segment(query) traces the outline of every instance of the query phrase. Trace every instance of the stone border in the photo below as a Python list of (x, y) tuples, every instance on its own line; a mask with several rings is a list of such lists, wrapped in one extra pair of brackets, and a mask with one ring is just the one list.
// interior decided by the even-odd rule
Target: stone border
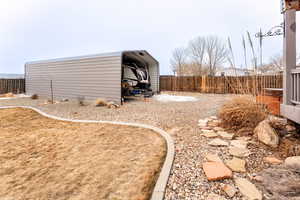
[(124, 122), (110, 121), (85, 120), (77, 120), (67, 119), (50, 115), (36, 108), (29, 106), (0, 106), (0, 109), (17, 108), (25, 108), (30, 109), (35, 111), (43, 116), (57, 120), (64, 121), (74, 122), (85, 123), (102, 123), (118, 125), (122, 125), (133, 126), (143, 128), (150, 129), (158, 133), (165, 139), (167, 146), (167, 152), (166, 156), (165, 161), (161, 169), (161, 171), (152, 193), (151, 200), (163, 200), (167, 184), (173, 163), (175, 155), (175, 149), (173, 140), (171, 136), (166, 132), (156, 127), (148, 125), (137, 123)]

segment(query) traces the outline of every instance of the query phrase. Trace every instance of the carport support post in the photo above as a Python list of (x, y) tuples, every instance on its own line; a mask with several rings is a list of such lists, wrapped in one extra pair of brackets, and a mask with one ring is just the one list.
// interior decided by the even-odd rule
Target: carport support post
[(283, 60), (284, 73), (283, 80), (283, 104), (287, 105), (291, 105), (291, 70), (295, 68), (296, 68), (296, 10), (294, 9), (290, 9), (285, 11), (284, 16), (284, 31)]
[(54, 103), (53, 90), (52, 79), (50, 82), (51, 96), (51, 103), (53, 104)]

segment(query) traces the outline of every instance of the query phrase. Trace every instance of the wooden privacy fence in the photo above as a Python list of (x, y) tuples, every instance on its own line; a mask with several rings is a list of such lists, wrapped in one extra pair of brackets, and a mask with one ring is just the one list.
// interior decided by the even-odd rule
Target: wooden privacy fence
[(0, 79), (0, 94), (8, 93), (12, 92), (13, 93), (25, 93), (25, 79)]
[(269, 75), (267, 76), (247, 76), (233, 77), (225, 76), (217, 77), (201, 76), (187, 77), (165, 76), (160, 76), (160, 91), (187, 91), (191, 92), (214, 93), (218, 93), (222, 94), (233, 93), (237, 94), (246, 93), (253, 93), (251, 94), (262, 92), (262, 89), (267, 88), (283, 88), (283, 79), (282, 75)]

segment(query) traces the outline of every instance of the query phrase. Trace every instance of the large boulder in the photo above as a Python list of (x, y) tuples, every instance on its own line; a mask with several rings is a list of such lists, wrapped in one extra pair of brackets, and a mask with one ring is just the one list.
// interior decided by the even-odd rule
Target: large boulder
[(277, 148), (279, 144), (279, 137), (274, 128), (270, 125), (268, 120), (263, 120), (265, 121), (260, 122), (258, 126), (254, 129), (254, 133), (256, 137), (257, 137), (259, 141), (267, 145), (268, 146), (275, 148)]
[(290, 157), (286, 158), (284, 164), (286, 167), (294, 169), (300, 172), (300, 156), (293, 156), (295, 157)]

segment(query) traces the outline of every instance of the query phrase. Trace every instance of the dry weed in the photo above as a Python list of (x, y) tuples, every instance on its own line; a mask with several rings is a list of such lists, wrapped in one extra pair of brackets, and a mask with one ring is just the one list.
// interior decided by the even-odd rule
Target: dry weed
[(102, 106), (106, 106), (107, 105), (107, 101), (106, 100), (102, 98), (98, 98), (97, 100), (96, 98), (95, 105), (97, 107)]
[(31, 99), (35, 100), (39, 98), (37, 94), (33, 94), (31, 97)]
[(252, 130), (257, 126), (259, 122), (263, 121), (267, 116), (267, 112), (265, 107), (263, 105), (256, 103), (254, 99), (250, 97), (242, 97), (242, 96), (233, 99), (226, 103), (221, 109), (219, 113), (219, 116), (222, 121), (222, 126), (226, 128), (229, 128), (234, 130), (238, 130), (247, 128), (247, 130), (252, 129)]

